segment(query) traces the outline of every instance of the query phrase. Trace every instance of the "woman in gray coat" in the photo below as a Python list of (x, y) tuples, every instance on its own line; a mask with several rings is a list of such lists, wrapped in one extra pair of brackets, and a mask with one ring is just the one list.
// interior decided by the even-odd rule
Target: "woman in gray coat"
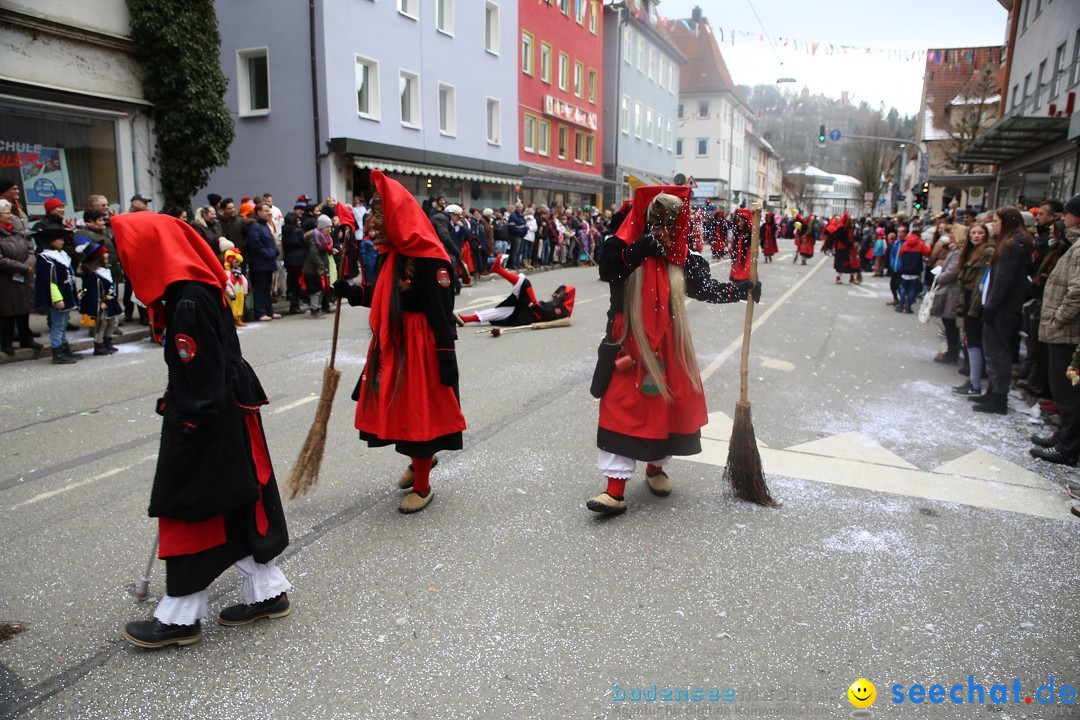
[(34, 282), (33, 275), (36, 265), (33, 243), (25, 233), (16, 228), (12, 205), (8, 200), (0, 199), (0, 351), (8, 355), (14, 355), (14, 340), (17, 331), (20, 347), (38, 350), (44, 347), (34, 340), (29, 325), (29, 314), (33, 309)]

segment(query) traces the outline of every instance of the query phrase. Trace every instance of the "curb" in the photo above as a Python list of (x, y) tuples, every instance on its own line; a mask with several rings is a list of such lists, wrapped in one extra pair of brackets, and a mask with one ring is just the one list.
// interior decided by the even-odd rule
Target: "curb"
[[(0, 365), (23, 361), (45, 359), (51, 360), (52, 357), (47, 335), (43, 333), (43, 337), (37, 339), (40, 343), (43, 339), (45, 347), (40, 350), (17, 348), (13, 357), (0, 352)], [(113, 337), (114, 344), (122, 344), (143, 341), (150, 337), (150, 329), (129, 323), (130, 329), (125, 329), (123, 335)], [(69, 338), (73, 335), (83, 335), (83, 339), (77, 340), (69, 340), (71, 351), (77, 353), (88, 350), (92, 351), (94, 346), (93, 339), (85, 336), (81, 331), (70, 331)], [(85, 359), (93, 355), (84, 355), (79, 359)]]

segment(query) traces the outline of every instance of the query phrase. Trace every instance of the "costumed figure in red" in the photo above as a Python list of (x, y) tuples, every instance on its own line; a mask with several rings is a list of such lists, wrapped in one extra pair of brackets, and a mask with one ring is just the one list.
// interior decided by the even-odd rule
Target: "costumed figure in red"
[(538, 301), (531, 283), (524, 273), (518, 274), (505, 269), (502, 264), (507, 255), (496, 256), (492, 270), (511, 284), (513, 288), (510, 295), (496, 306), (467, 314), (455, 313), (454, 317), (460, 327), (468, 323), (489, 323), (490, 325), (503, 327), (524, 326), (539, 322), (547, 322), (570, 317), (572, 313), (576, 294), (575, 286), (560, 285), (551, 296), (550, 300)]
[(834, 255), (834, 269), (836, 274), (835, 283), (842, 284), (841, 275), (848, 274), (850, 284), (862, 284), (857, 275), (860, 271), (859, 245), (852, 224), (850, 213), (846, 212), (842, 218), (838, 216), (832, 219), (826, 229), (833, 239)]
[(796, 218), (796, 227), (795, 240), (798, 251), (798, 257), (802, 258), (801, 265), (806, 265), (806, 261), (814, 256), (814, 252), (816, 239), (816, 216), (812, 215), (805, 219), (801, 215)]
[(147, 648), (193, 644), (202, 638), (200, 621), (207, 613), (208, 585), (231, 564), (242, 574), (242, 603), (225, 608), (219, 615), (221, 625), (240, 625), (262, 618), (280, 618), (292, 611), (286, 591), (292, 587), (274, 561), (288, 545), (288, 532), (258, 409), (268, 401), (256, 375), (243, 358), (226, 295), (227, 272), (207, 243), (186, 223), (161, 213), (134, 213), (115, 216), (112, 221), (117, 251), (135, 295), (145, 300), (155, 338), (162, 341), (169, 377), (164, 396), (156, 404), (164, 420), (148, 515), (159, 519), (159, 555), (166, 563), (166, 595), (157, 606), (153, 619), (128, 623), (123, 634), (133, 644)]
[(752, 290), (755, 300), (760, 297), (760, 286), (750, 282), (724, 283), (710, 277), (708, 261), (688, 249), (690, 188), (679, 186), (645, 186), (636, 190), (630, 214), (614, 234), (606, 240), (599, 265), (600, 279), (609, 283), (611, 296), (606, 335), (598, 351), (598, 360), (590, 392), (600, 401), (597, 437), (599, 467), (608, 480), (606, 490), (585, 503), (592, 512), (615, 515), (625, 511), (624, 487), (639, 461), (647, 462), (646, 479), (650, 491), (661, 498), (670, 494), (673, 486), (663, 468), (672, 456), (700, 453), (700, 430), (707, 422), (706, 404), (685, 308), (685, 296), (714, 304), (743, 301)]
[(425, 509), (433, 497), (428, 479), (437, 451), (462, 449), (462, 433), (466, 426), (459, 402), (451, 260), (426, 215), (403, 185), (374, 169), (371, 175), (379, 196), (371, 203), (372, 238), (379, 252), (374, 277), (357, 286), (341, 280), (333, 285), (334, 293), (354, 306), (368, 306), (372, 337), (364, 370), (352, 397), (358, 402), (354, 425), (370, 447), (392, 446), (412, 460), (399, 480), (399, 487), (410, 490), (398, 507), (405, 514)]
[(766, 263), (772, 263), (772, 256), (778, 253), (777, 230), (774, 213), (770, 212), (765, 214), (765, 219), (760, 229), (761, 247), (761, 252), (765, 259)]
[(734, 223), (730, 236), (729, 254), (731, 258), (731, 266), (729, 278), (733, 283), (749, 279), (749, 267), (753, 216), (751, 211), (740, 207), (734, 216)]

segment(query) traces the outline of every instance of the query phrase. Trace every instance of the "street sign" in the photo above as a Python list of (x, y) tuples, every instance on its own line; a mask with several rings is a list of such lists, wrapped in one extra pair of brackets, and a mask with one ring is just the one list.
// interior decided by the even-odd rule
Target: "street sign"
[(871, 202), (872, 202), (873, 198), (873, 193), (868, 191), (864, 193), (864, 201)]
[(829, 139), (835, 142), (841, 140), (841, 131), (834, 129), (829, 132)]

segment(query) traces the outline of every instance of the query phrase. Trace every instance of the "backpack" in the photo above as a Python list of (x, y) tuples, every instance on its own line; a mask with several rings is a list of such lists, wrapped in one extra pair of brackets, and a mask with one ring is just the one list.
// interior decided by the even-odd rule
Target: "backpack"
[(508, 241), (509, 237), (509, 230), (507, 221), (504, 219), (494, 219), (492, 223), (493, 230), (496, 241)]

